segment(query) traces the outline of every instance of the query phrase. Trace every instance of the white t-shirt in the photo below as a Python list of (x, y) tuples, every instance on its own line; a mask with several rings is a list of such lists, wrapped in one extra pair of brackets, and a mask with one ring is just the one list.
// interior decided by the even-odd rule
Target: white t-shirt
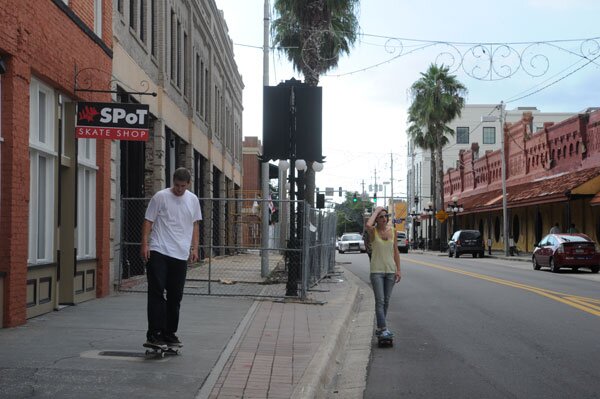
[(177, 196), (172, 192), (171, 188), (166, 188), (156, 193), (151, 199), (145, 214), (145, 218), (153, 223), (152, 229), (150, 237), (149, 249), (177, 259), (186, 260), (189, 258), (189, 254), (193, 231), (193, 223), (202, 219), (201, 210), (197, 196), (187, 190), (182, 196)]

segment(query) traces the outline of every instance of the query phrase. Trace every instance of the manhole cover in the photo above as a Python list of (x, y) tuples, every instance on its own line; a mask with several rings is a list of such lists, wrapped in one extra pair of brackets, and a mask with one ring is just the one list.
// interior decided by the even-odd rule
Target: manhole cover
[(145, 353), (136, 352), (116, 351), (100, 351), (99, 353), (98, 351), (98, 355), (102, 356), (123, 357), (145, 357)]

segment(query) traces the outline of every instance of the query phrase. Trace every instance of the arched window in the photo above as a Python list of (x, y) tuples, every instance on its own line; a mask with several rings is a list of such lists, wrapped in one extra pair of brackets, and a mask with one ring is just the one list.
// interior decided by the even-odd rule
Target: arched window
[(572, 156), (573, 154), (573, 146), (572, 142), (569, 146), (569, 155)]

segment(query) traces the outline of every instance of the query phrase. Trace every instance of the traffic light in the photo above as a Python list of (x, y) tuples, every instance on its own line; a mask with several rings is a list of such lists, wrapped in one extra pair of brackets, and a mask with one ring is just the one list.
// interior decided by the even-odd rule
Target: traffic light
[(377, 192), (375, 192), (373, 196), (373, 203), (376, 203), (377, 201)]
[(358, 200), (356, 191), (353, 195), (353, 201), (355, 204)]
[(343, 193), (342, 187), (339, 187), (339, 195), (341, 198), (343, 194), (342, 191)]

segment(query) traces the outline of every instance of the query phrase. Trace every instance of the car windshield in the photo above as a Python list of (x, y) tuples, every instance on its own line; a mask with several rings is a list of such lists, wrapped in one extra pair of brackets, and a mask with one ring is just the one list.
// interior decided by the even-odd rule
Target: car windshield
[(571, 235), (559, 235), (557, 236), (561, 241), (568, 242), (588, 242), (590, 241), (587, 237)]
[(361, 235), (357, 234), (354, 234), (350, 235), (346, 235), (342, 236), (342, 241), (358, 241), (362, 239)]
[(406, 234), (402, 232), (398, 232), (397, 235), (398, 238), (405, 238), (406, 236)]

